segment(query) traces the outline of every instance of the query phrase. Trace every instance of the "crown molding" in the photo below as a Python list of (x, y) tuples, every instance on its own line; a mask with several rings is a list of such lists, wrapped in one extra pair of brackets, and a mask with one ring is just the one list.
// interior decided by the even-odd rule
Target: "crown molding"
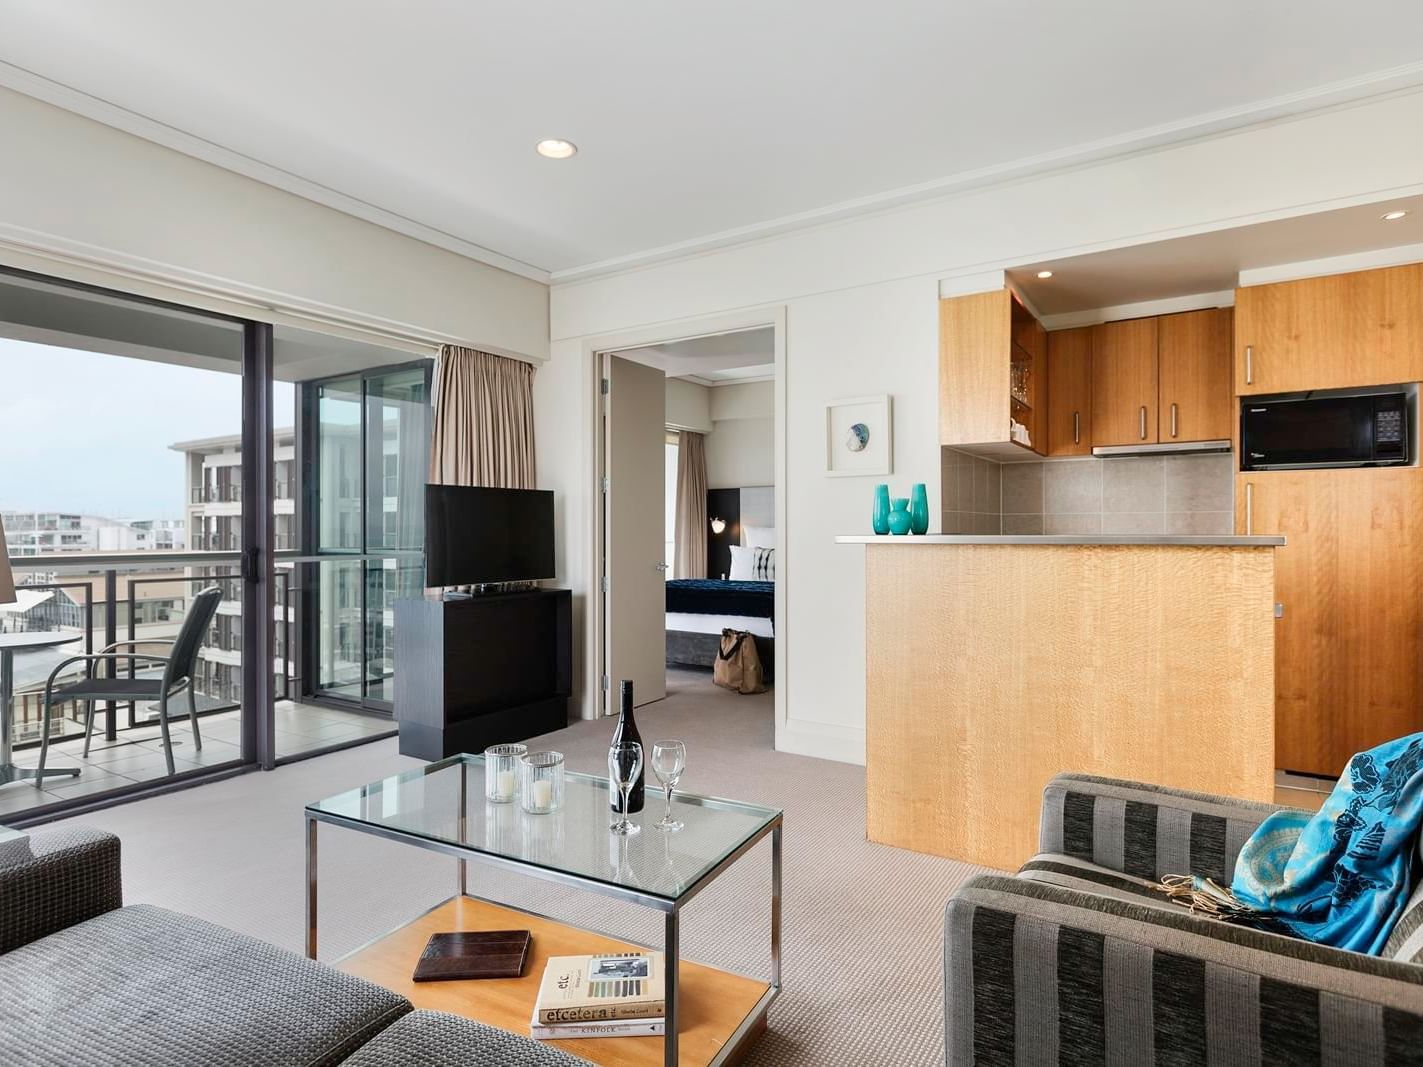
[(9, 63), (0, 61), (0, 85), (171, 149), (462, 256), (544, 284), (567, 284), (704, 254), (775, 237), (1007, 183), (1150, 152), (1181, 143), (1209, 138), (1423, 88), (1423, 60), (1275, 97), (932, 180), (570, 268), (548, 271), (222, 146)]
[(6, 62), (0, 60), (0, 86), (9, 89), (219, 167), (381, 227), (530, 280), (548, 284), (551, 276), (546, 270), (482, 246), (202, 138)]
[(1295, 120), (1308, 115), (1423, 89), (1423, 62), (1417, 62), (1156, 126), (892, 190), (579, 266), (550, 272), (554, 286), (635, 270), (661, 262), (688, 258), (793, 232), (835, 224), (856, 217), (884, 213), (912, 205), (1111, 160), (1146, 154), (1183, 143), (1223, 136), (1248, 128)]

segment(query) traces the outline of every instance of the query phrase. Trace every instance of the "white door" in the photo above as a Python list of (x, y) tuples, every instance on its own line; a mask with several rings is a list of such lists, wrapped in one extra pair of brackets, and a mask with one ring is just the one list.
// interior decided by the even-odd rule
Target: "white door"
[(666, 379), (663, 371), (607, 354), (604, 358), (605, 399), (604, 414), (606, 491), (604, 495), (605, 574), (608, 581), (605, 596), (606, 673), (609, 681), (604, 710), (616, 712), (620, 680), (632, 679), (636, 705), (662, 699), (666, 696), (665, 639), (665, 413)]

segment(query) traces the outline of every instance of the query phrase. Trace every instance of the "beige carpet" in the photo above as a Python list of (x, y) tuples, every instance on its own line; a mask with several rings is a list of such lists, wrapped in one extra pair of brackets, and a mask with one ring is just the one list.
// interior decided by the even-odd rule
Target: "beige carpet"
[[(966, 865), (865, 842), (863, 768), (773, 752), (771, 696), (742, 697), (714, 688), (707, 675), (688, 673), (669, 677), (669, 698), (637, 712), (643, 738), (681, 737), (689, 747), (685, 789), (778, 806), (785, 810), (783, 994), (771, 1011), (770, 1029), (748, 1061), (773, 1067), (828, 1064), (911, 1065), (943, 1063), (941, 941), (943, 903), (955, 886), (975, 871)], [(126, 898), (182, 910), (300, 951), (303, 943), (303, 804), (414, 765), (389, 740), (76, 819), (111, 830), (123, 838)], [(453, 860), (330, 827), (321, 828), (321, 958), (334, 958), (398, 925), (454, 892)], [(766, 840), (683, 911), (682, 936), (685, 957), (754, 975), (769, 977), (769, 846)], [(472, 891), (646, 943), (661, 943), (661, 915), (600, 897), (472, 868)], [(603, 771), (610, 721), (579, 723), (544, 740), (567, 755), (572, 770)]]

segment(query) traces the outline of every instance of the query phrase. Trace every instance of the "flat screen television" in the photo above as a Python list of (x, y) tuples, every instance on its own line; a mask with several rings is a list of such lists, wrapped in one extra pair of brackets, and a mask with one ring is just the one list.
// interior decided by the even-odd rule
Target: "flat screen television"
[(432, 587), (538, 581), (554, 577), (554, 504), (552, 491), (457, 486), (428, 484), (426, 488), (425, 539), (427, 586)]

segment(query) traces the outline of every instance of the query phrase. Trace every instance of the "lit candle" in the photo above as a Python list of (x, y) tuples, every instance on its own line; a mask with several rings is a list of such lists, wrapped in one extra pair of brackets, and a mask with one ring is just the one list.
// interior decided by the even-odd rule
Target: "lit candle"
[(532, 805), (540, 811), (550, 809), (552, 801), (552, 781), (547, 779), (540, 779), (531, 782)]
[(515, 775), (513, 771), (499, 771), (496, 776), (496, 794), (500, 800), (507, 800), (513, 797), (515, 790)]

